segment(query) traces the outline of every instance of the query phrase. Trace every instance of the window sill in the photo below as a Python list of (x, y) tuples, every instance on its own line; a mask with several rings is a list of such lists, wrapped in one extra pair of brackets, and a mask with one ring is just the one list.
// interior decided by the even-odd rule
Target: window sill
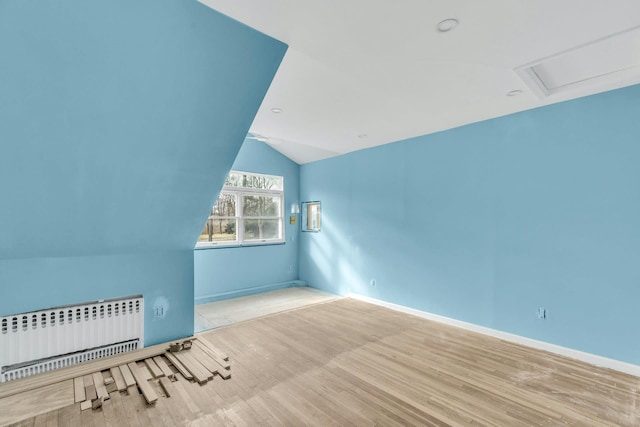
[(264, 246), (283, 245), (287, 242), (284, 240), (280, 240), (276, 241), (270, 241), (250, 243), (242, 243), (244, 244), (233, 243), (205, 244), (195, 247), (194, 250), (224, 249), (233, 248), (249, 247)]

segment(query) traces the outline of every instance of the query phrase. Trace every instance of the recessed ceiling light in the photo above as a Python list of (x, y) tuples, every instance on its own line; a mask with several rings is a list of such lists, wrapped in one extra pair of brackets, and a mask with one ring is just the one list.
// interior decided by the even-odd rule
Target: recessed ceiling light
[(358, 138), (363, 139), (368, 137), (368, 135), (363, 133), (364, 134), (361, 134), (357, 135)]
[(281, 113), (283, 110), (280, 108), (271, 108), (271, 112), (277, 114)]
[(506, 95), (510, 97), (516, 96), (522, 94), (523, 92), (523, 90), (518, 89), (514, 90), (508, 91)]
[(438, 32), (439, 32), (443, 33), (448, 32), (456, 28), (459, 23), (458, 19), (453, 18), (449, 18), (442, 21), (438, 23), (436, 27)]

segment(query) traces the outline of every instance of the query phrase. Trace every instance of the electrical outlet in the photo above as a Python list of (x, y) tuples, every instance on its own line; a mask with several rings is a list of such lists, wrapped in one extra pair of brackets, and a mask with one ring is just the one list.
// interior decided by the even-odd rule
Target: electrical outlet
[(168, 299), (165, 297), (157, 297), (154, 301), (152, 307), (152, 311), (154, 319), (164, 319), (166, 316), (170, 305)]
[(546, 309), (542, 307), (540, 307), (539, 309), (538, 307), (537, 315), (539, 319), (546, 319)]

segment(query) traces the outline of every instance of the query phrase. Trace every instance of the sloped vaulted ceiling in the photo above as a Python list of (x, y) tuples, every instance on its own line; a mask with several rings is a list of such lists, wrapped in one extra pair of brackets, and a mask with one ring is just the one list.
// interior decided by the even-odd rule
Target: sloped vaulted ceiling
[(53, 2), (0, 1), (0, 259), (191, 249), (211, 206), (286, 50), (287, 46), (193, 1), (152, 0), (92, 2), (61, 0)]
[[(251, 128), (275, 149), (301, 164), (456, 127), (622, 87), (640, 83), (640, 0), (547, 0), (525, 1), (491, 0), (403, 0), (399, 1), (341, 0), (308, 1), (288, 0), (200, 0), (214, 9), (287, 43), (290, 47)], [(564, 78), (586, 80), (584, 84), (564, 85), (563, 90), (550, 90), (542, 96), (518, 72), (523, 68), (548, 66), (551, 58)], [(579, 62), (564, 55), (589, 45), (605, 47), (606, 55), (599, 49), (587, 49)], [(440, 22), (454, 18), (459, 24), (451, 31), (441, 31)], [(279, 108), (282, 113), (274, 114), (272, 108)]]

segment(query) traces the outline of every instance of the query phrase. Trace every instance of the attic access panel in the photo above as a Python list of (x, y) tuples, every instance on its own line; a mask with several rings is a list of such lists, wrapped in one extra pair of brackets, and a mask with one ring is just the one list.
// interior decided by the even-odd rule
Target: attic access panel
[(607, 85), (626, 83), (631, 84), (640, 79), (640, 26), (629, 29), (525, 65), (515, 70), (524, 82), (541, 98), (574, 90), (585, 89), (592, 87), (607, 90)]

